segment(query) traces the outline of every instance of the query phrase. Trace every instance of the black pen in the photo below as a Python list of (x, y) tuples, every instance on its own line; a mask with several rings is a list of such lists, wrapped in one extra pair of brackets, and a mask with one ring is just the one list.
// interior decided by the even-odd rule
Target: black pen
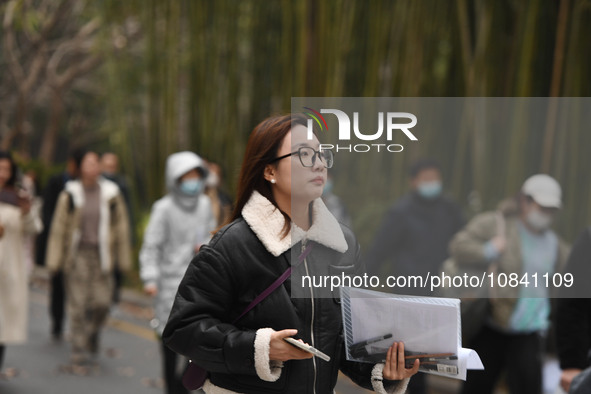
[(369, 355), (368, 350), (367, 352), (366, 346), (386, 339), (390, 338), (394, 335), (390, 333), (384, 335), (366, 340), (353, 344), (350, 348), (350, 352), (353, 357), (357, 358)]

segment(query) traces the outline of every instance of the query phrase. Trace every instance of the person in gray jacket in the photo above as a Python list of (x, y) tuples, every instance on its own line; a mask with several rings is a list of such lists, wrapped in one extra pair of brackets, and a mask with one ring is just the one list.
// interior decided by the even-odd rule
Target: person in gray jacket
[[(216, 227), (216, 221), (213, 213), (210, 199), (203, 193), (207, 171), (205, 163), (199, 156), (192, 152), (185, 151), (173, 154), (168, 157), (166, 167), (166, 182), (168, 193), (153, 204), (149, 222), (145, 232), (139, 257), (140, 261), (140, 274), (146, 293), (154, 297), (155, 318), (152, 323), (160, 338), (171, 310), (177, 289), (192, 258), (201, 245), (208, 242), (211, 233)], [(178, 369), (179, 357), (172, 351), (162, 344), (162, 349), (164, 376), (167, 394), (187, 392), (182, 386)]]

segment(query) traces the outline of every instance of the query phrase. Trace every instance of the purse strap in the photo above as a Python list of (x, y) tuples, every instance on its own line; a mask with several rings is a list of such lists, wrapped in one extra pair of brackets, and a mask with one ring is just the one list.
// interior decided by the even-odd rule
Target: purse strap
[(244, 310), (232, 323), (233, 324), (239, 320), (251, 310), (258, 304), (266, 298), (287, 280), (287, 278), (291, 275), (293, 268), (299, 266), (306, 258), (309, 254), (312, 248), (312, 242), (309, 242), (298, 258), (297, 262), (293, 265), (290, 265), (286, 271), (279, 277), (267, 288), (256, 297)]

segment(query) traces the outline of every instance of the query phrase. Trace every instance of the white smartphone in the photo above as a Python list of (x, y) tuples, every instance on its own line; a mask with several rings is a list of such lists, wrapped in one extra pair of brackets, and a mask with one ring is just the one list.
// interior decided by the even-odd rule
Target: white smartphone
[(291, 337), (286, 337), (288, 338), (284, 338), (285, 341), (292, 345), (312, 354), (315, 356), (320, 358), (325, 361), (329, 362), (330, 360), (330, 356), (329, 356), (315, 348)]

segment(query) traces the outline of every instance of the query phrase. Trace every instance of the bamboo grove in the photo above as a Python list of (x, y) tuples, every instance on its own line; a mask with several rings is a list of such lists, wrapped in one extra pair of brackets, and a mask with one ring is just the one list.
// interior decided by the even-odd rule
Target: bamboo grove
[[(247, 137), (253, 126), (270, 114), (290, 111), (290, 97), (585, 97), (591, 94), (591, 0), (420, 0), (267, 0), (181, 0), (173, 1), (151, 0), (88, 2), (86, 12), (97, 16), (103, 25), (93, 51), (99, 51), (104, 62), (88, 77), (98, 86), (96, 103), (99, 113), (83, 132), (97, 135), (96, 143), (119, 154), (134, 188), (137, 205), (144, 211), (163, 191), (165, 157), (176, 150), (191, 149), (224, 167), (226, 188), (232, 193)], [(369, 226), (378, 220), (388, 205), (407, 189), (406, 169), (412, 160), (428, 156), (441, 161), (449, 193), (468, 209), (492, 209), (500, 199), (516, 192), (527, 175), (544, 171), (558, 178), (565, 190), (565, 208), (558, 228), (570, 241), (591, 219), (591, 182), (587, 172), (591, 165), (591, 135), (588, 124), (563, 130), (553, 127), (534, 129), (524, 127), (484, 134), (468, 127), (446, 136), (434, 130), (422, 136), (420, 148), (411, 154), (395, 155), (381, 166), (388, 178), (365, 176), (369, 163), (360, 162), (345, 169), (352, 178), (361, 180), (355, 189), (336, 186), (335, 191), (340, 194), (353, 213), (354, 226)], [(366, 195), (357, 190), (379, 190), (383, 198), (366, 201)], [(62, 121), (61, 136), (69, 136), (71, 123)], [(469, 205), (469, 196), (479, 196), (479, 204)], [(64, 117), (71, 116), (75, 106), (69, 106)], [(61, 160), (57, 152), (52, 161)]]

